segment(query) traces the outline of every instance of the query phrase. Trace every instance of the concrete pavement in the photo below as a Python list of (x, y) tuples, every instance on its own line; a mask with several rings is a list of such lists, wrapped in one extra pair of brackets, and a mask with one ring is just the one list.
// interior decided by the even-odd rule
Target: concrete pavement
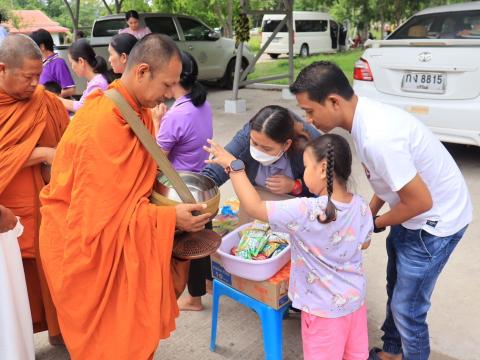
[[(431, 360), (474, 360), (479, 358), (476, 340), (480, 340), (480, 314), (478, 303), (480, 295), (480, 262), (477, 257), (480, 252), (480, 148), (451, 145), (446, 146), (454, 157), (466, 179), (475, 207), (474, 219), (466, 234), (453, 254), (438, 282), (432, 300), (432, 309), (429, 314), (429, 318), (432, 353)], [(204, 302), (206, 306), (205, 311), (196, 313), (182, 313), (177, 322), (177, 330), (170, 338), (161, 342), (154, 359), (172, 360), (241, 359), (250, 360), (263, 359), (263, 345), (260, 325), (257, 316), (251, 311), (228, 299), (221, 300), (217, 340), (217, 349), (215, 353), (209, 352), (210, 322), (210, 296), (206, 296)], [(210, 89), (209, 99), (215, 113), (214, 126), (215, 139), (222, 144), (226, 144), (240, 127), (259, 109), (268, 104), (277, 104), (292, 108), (300, 112), (294, 101), (281, 100), (281, 92), (246, 89), (240, 91), (240, 96), (247, 100), (247, 113), (239, 115), (223, 113), (224, 99), (231, 97), (231, 92)], [(385, 248), (385, 233), (374, 236), (372, 243), (365, 255), (368, 289), (367, 301), (368, 305), (369, 334), (371, 346), (380, 345), (381, 333), (379, 329), (384, 319), (386, 299), (385, 286), (386, 255)], [(284, 358), (291, 360), (302, 359), (299, 316), (292, 316), (283, 322), (284, 340)], [(36, 356), (38, 360), (69, 359), (65, 349), (49, 347), (46, 333), (35, 335)], [(353, 190), (368, 199), (372, 192), (359, 162), (354, 155), (354, 166), (351, 184)], [(229, 183), (222, 187), (222, 198), (226, 199), (234, 193)], [(349, 137), (344, 131), (338, 132)]]

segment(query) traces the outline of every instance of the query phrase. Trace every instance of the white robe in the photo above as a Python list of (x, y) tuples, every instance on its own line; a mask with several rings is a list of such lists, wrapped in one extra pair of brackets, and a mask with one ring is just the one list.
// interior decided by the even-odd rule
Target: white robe
[(6, 233), (0, 233), (0, 359), (19, 360), (35, 360), (32, 321), (24, 272), (20, 250), (18, 242), (18, 237), (23, 233), (23, 226), (18, 222), (16, 228)]

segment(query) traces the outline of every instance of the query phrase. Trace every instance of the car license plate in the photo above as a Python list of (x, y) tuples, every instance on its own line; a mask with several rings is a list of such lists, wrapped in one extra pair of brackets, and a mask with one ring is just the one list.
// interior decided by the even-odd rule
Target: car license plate
[(408, 72), (404, 74), (402, 81), (402, 90), (409, 92), (418, 92), (427, 93), (442, 94), (445, 92), (446, 82), (446, 76), (444, 73), (422, 72)]

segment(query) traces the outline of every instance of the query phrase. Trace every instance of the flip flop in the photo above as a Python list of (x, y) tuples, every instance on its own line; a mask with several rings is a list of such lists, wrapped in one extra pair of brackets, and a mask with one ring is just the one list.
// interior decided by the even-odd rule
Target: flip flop
[(377, 347), (375, 347), (370, 350), (368, 360), (381, 360), (377, 353), (381, 352), (383, 350)]

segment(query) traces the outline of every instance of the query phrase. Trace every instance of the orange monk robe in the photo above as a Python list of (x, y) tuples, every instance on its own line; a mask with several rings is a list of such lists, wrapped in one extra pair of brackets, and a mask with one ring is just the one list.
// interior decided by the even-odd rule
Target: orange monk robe
[[(57, 148), (50, 184), (44, 188), (41, 195), (43, 219), (40, 232), (40, 248), (47, 279), (58, 314), (62, 334), (72, 359), (90, 359), (141, 360), (151, 358), (160, 339), (168, 337), (174, 329), (178, 310), (170, 270), (170, 263), (176, 218), (174, 207), (158, 207), (150, 204), (148, 199), (156, 176), (156, 164), (126, 123), (112, 101), (98, 91), (90, 96), (89, 100), (76, 114)], [(153, 125), (149, 110), (140, 108), (118, 80), (110, 86), (121, 92), (153, 134)]]
[(20, 101), (11, 97), (7, 93), (0, 92), (0, 203), (9, 208), (20, 218), (24, 228), (23, 235), (18, 239), (22, 255), (33, 322), (34, 332), (49, 330), (50, 336), (59, 336), (59, 329), (54, 308), (51, 300), (38, 257), (38, 234), (40, 223), (40, 209), (39, 195), (41, 188), (45, 185), (41, 173), (40, 165), (23, 167), (36, 146), (56, 147), (69, 122), (68, 114), (60, 101), (52, 94), (45, 91), (43, 87), (39, 86), (30, 99)]

